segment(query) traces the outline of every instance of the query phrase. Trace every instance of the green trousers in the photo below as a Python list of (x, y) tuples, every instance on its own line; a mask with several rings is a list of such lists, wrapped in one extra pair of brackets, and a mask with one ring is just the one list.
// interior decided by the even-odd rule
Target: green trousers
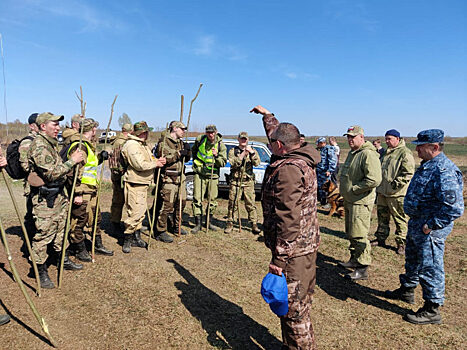
[(255, 198), (254, 181), (249, 181), (242, 184), (241, 188), (236, 182), (232, 181), (230, 185), (229, 195), (228, 210), (228, 214), (227, 221), (232, 222), (235, 215), (237, 211), (238, 205), (242, 198), (242, 192), (244, 199), (245, 203), (245, 207), (248, 214), (248, 219), (253, 223), (257, 224), (257, 212), (255, 204)]
[(390, 231), (390, 218), (392, 217), (396, 226), (395, 235), (395, 240), (398, 246), (401, 245), (405, 245), (409, 217), (405, 213), (403, 208), (404, 196), (396, 197), (386, 197), (378, 193), (377, 204), (378, 226), (375, 236), (379, 240), (385, 240), (388, 238)]
[(358, 205), (345, 201), (344, 200), (345, 220), (345, 230), (351, 246), (349, 248), (351, 256), (351, 260), (359, 263), (363, 265), (371, 265), (371, 246), (368, 237), (370, 226), (371, 215), (373, 204), (369, 205)]
[[(211, 183), (210, 190), (208, 190), (209, 186), (210, 178), (209, 176), (205, 176), (194, 173), (193, 194), (193, 202), (192, 200), (193, 215), (196, 216), (203, 215), (203, 199), (206, 197), (211, 198), (209, 211), (212, 216), (217, 208), (218, 184), (218, 178), (216, 174)], [(207, 213), (207, 209), (205, 212)]]

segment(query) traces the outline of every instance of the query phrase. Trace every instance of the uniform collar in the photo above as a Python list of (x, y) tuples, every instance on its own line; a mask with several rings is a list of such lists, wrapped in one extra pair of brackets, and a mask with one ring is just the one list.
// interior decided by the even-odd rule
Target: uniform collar
[(54, 146), (57, 146), (58, 144), (58, 140), (55, 138), (50, 137), (44, 132), (40, 131), (39, 134), (40, 135), (44, 138), (50, 143)]
[(427, 161), (422, 161), (421, 166), (423, 169), (430, 169), (436, 167), (437, 164), (442, 161), (445, 157), (444, 153), (442, 152), (432, 159)]

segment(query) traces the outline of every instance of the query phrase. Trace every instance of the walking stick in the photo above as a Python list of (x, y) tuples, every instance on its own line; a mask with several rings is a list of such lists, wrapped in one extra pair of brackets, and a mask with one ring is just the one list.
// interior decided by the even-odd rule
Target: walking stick
[(180, 122), (184, 121), (183, 120), (184, 104), (184, 95), (181, 95), (181, 102), (180, 117)]
[[(179, 202), (179, 218), (178, 237), (182, 236), (181, 235), (182, 212), (182, 189), (183, 181), (182, 181), (185, 169), (185, 164), (186, 163), (182, 162), (180, 176), (180, 181), (178, 194)], [(190, 106), (187, 122), (187, 130), (185, 138), (185, 142), (186, 142), (188, 137), (188, 133), (191, 116), (192, 106), (195, 100), (196, 100), (203, 85), (201, 82), (198, 90), (195, 96), (191, 101)], [(182, 115), (181, 117), (181, 122), (182, 120)], [(182, 111), (183, 113), (183, 109), (182, 107)]]
[(26, 229), (24, 225), (23, 216), (21, 215), (19, 207), (12, 190), (11, 185), (7, 176), (6, 170), (3, 167), (1, 170), (4, 181), (6, 185), (11, 198), (20, 223), (25, 240), (29, 254), (32, 264), (37, 285), (36, 292), (37, 296), (41, 297), (41, 289), (38, 271), (37, 264), (33, 258), (31, 244)]
[[(78, 170), (79, 169), (75, 168), (74, 176), (73, 178), (72, 189), (69, 197), (70, 201), (69, 205), (68, 210), (66, 225), (63, 241), (62, 252), (60, 261), (58, 281), (58, 288), (61, 288), (63, 276), (63, 272), (65, 256), (66, 252), (65, 253), (69, 233), (71, 224), (71, 214), (75, 189), (77, 180)], [(81, 96), (80, 98), (75, 91), (77, 97), (80, 101), (81, 105), (81, 111), (84, 119), (85, 114), (85, 110), (86, 104), (83, 99), (82, 87), (80, 86)], [(81, 149), (82, 144), (83, 130), (84, 124), (82, 121), (80, 129), (80, 135), (77, 150)]]
[(212, 163), (211, 170), (209, 184), (209, 190), (207, 211), (206, 228), (206, 233), (210, 232), (209, 231), (210, 217), (210, 212), (211, 194), (212, 179), (213, 177), (214, 167), (215, 161)]
[[(160, 173), (161, 169), (160, 166), (157, 170), (157, 176), (156, 183), (154, 200), (153, 204), (152, 223), (150, 226), (150, 232), (148, 240), (148, 250), (150, 245), (151, 239), (153, 235), (155, 222), (155, 216), (157, 201), (158, 193), (160, 178)], [(170, 123), (166, 123), (166, 129), (162, 140), (161, 155), (161, 159), (163, 156), (165, 144), (165, 140), (168, 132), (169, 124)], [(151, 219), (148, 214), (148, 219), (151, 220)]]
[[(103, 160), (100, 171), (99, 178), (97, 186), (98, 188), (97, 190), (96, 205), (94, 217), (92, 236), (92, 240), (91, 257), (93, 264), (95, 261), (95, 240), (97, 228), (98, 219), (99, 211), (99, 207), (101, 188), (103, 176), (105, 161)], [(109, 120), (106, 131), (106, 135), (104, 143), (104, 151), (107, 144), (109, 132), (114, 110), (114, 105), (118, 96), (119, 95), (115, 95), (115, 97), (111, 106), (111, 111)]]
[(1, 218), (0, 220), (0, 226), (1, 236), (4, 244), (5, 250), (10, 267), (12, 271), (13, 276), (25, 298), (30, 308), (39, 324), (46, 335), (47, 338), (54, 348), (56, 347), (53, 339), (49, 332), (48, 326), (36, 308), (34, 303), (28, 294), (24, 285), (13, 262), (6, 235)]
[(243, 162), (241, 171), (240, 184), (239, 188), (237, 192), (236, 205), (237, 203), (237, 213), (239, 225), (239, 232), (242, 232), (241, 216), (240, 211), (240, 203), (242, 190), (243, 178), (244, 173), (246, 165), (246, 159), (243, 159)]

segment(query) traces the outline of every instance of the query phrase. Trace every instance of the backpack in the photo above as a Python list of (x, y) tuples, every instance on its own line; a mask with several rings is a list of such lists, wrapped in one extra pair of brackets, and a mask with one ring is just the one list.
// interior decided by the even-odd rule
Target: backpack
[(27, 136), (19, 140), (15, 139), (10, 145), (8, 145), (6, 153), (7, 165), (5, 169), (11, 178), (16, 179), (22, 179), (26, 178), (28, 174), (22, 167), (20, 163), (20, 158), (19, 147), (22, 141), (26, 139), (33, 140), (34, 138), (30, 136)]

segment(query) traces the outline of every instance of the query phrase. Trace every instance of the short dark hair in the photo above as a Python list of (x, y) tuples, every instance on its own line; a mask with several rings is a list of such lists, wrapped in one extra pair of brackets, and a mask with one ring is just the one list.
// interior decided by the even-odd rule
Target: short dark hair
[(284, 144), (286, 148), (289, 148), (300, 144), (300, 133), (298, 128), (294, 125), (290, 123), (285, 122), (279, 124), (277, 128), (271, 136), (272, 139), (280, 141)]
[(305, 135), (301, 133), (300, 134), (300, 138), (305, 138)]

